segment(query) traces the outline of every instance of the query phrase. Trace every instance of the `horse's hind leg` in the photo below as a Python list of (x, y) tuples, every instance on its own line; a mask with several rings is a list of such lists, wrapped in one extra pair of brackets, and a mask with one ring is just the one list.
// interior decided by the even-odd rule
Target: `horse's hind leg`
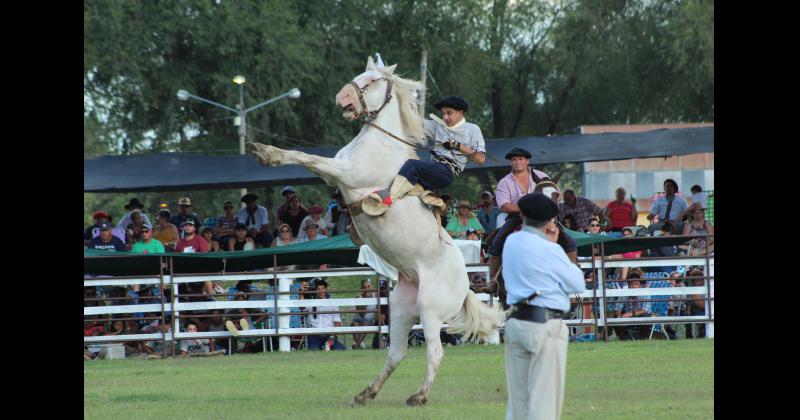
[(390, 318), (391, 325), (390, 332), (390, 344), (387, 361), (383, 369), (367, 388), (353, 398), (350, 405), (363, 405), (367, 400), (375, 397), (385, 382), (404, 358), (407, 352), (409, 332), (418, 318), (416, 301), (417, 289), (400, 273), (400, 280), (390, 296), (390, 305), (391, 309)]

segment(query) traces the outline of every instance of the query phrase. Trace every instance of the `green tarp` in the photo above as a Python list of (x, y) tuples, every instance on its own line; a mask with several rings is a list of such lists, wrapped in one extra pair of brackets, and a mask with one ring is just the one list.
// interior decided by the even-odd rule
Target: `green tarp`
[[(250, 251), (241, 251), (210, 253), (185, 253), (141, 254), (89, 249), (84, 249), (84, 273), (90, 275), (130, 276), (135, 275), (160, 275), (160, 257), (164, 256), (171, 257), (174, 273), (179, 274), (203, 273), (242, 272), (267, 268), (276, 265), (281, 266), (297, 264), (331, 264), (351, 267), (356, 266), (359, 248), (351, 241), (348, 235), (340, 235), (329, 238), (279, 247), (258, 249)], [(579, 256), (590, 256), (592, 244), (602, 244), (606, 255), (680, 244), (686, 242), (687, 238), (663, 237), (629, 238), (619, 238), (568, 231), (577, 243)]]

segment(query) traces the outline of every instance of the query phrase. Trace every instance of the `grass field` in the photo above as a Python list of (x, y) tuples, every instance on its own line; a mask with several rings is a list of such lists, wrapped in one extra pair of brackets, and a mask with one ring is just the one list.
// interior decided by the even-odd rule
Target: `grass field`
[[(503, 419), (507, 395), (503, 369), (503, 346), (467, 346), (445, 347), (445, 357), (425, 407), (405, 407), (404, 402), (421, 383), (425, 367), (425, 348), (413, 348), (376, 398), (363, 407), (350, 408), (347, 403), (370, 382), (385, 362), (386, 351), (305, 352), (253, 354), (206, 358), (99, 360), (84, 362), (84, 414), (87, 419), (128, 418), (280, 418), (305, 419)], [(564, 419), (713, 419), (713, 370), (714, 340), (694, 340), (616, 342), (606, 343), (573, 343), (569, 344)]]

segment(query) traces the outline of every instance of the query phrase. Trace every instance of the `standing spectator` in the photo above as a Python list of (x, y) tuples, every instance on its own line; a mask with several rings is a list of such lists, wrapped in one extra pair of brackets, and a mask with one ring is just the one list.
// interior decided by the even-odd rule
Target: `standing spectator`
[(84, 233), (84, 238), (85, 246), (91, 245), (92, 240), (94, 237), (94, 229), (99, 229), (99, 227), (103, 222), (111, 224), (111, 217), (106, 212), (102, 211), (98, 211), (93, 214), (93, 224), (86, 229)]
[(652, 224), (648, 227), (648, 231), (652, 234), (658, 230), (664, 223), (668, 221), (679, 228), (677, 230), (682, 231), (683, 225), (681, 222), (687, 213), (688, 204), (684, 198), (678, 195), (678, 185), (673, 179), (666, 179), (663, 184), (665, 195), (660, 197), (653, 201), (652, 207), (646, 219), (653, 221)]
[(478, 220), (471, 211), (471, 206), (468, 200), (464, 200), (459, 204), (457, 214), (448, 223), (446, 230), (453, 238), (461, 239), (465, 239), (467, 230), (472, 229), (478, 232), (479, 236), (483, 234), (483, 228)]
[(184, 237), (178, 243), (176, 247), (176, 251), (186, 253), (209, 252), (209, 244), (205, 239), (196, 234), (196, 230), (195, 221), (190, 218), (183, 222), (182, 228), (184, 233)]
[(297, 242), (304, 242), (327, 238), (326, 236), (318, 233), (319, 228), (317, 224), (313, 223), (309, 223), (306, 227), (306, 238), (302, 240), (298, 239)]
[(638, 213), (636, 207), (636, 200), (632, 196), (630, 201), (625, 200), (626, 190), (620, 186), (615, 192), (616, 200), (608, 203), (605, 212), (606, 218), (610, 219), (611, 224), (608, 231), (619, 232), (625, 227), (629, 226), (633, 226), (637, 224)]
[(258, 196), (252, 193), (248, 193), (240, 200), (247, 205), (239, 211), (238, 219), (238, 223), (243, 223), (247, 227), (249, 236), (253, 239), (257, 247), (268, 247), (272, 240), (272, 235), (270, 232), (270, 226), (268, 212), (265, 207), (257, 205)]
[(538, 179), (550, 178), (546, 173), (533, 169), (529, 166), (531, 155), (530, 151), (520, 148), (514, 148), (505, 155), (505, 158), (510, 161), (511, 167), (511, 172), (499, 181), (496, 188), (496, 202), (499, 209), (503, 214), (498, 215), (496, 223), (496, 227), (502, 227), (508, 215), (513, 214), (519, 214), (519, 208), (517, 205), (518, 199), (529, 193), (533, 192)]
[(351, 221), (348, 209), (344, 202), (343, 197), (338, 188), (331, 197), (335, 199), (335, 203), (333, 203), (328, 206), (328, 210), (323, 218), (324, 221), (334, 236), (346, 233)]
[(564, 191), (564, 203), (559, 204), (560, 218), (563, 219), (566, 215), (570, 214), (574, 215), (576, 221), (578, 226), (581, 230), (588, 230), (589, 221), (595, 216), (599, 216), (601, 222), (604, 220), (604, 213), (602, 209), (590, 200), (583, 197), (577, 197), (573, 190), (568, 189)]
[(157, 214), (157, 224), (153, 229), (153, 237), (163, 244), (166, 251), (174, 252), (180, 237), (176, 226), (169, 222), (171, 214), (168, 210), (160, 210)]
[(280, 224), (284, 223), (289, 225), (292, 229), (295, 237), (299, 237), (299, 233), (300, 225), (304, 218), (309, 215), (308, 211), (303, 207), (301, 205), (301, 201), (298, 195), (294, 195), (289, 202), (289, 206), (287, 210), (282, 213), (278, 218), (278, 223)]
[(482, 191), (480, 198), (480, 208), (478, 211), (477, 217), (483, 228), (483, 231), (488, 233), (493, 232), (496, 228), (496, 223), (498, 215), (501, 213), (500, 209), (495, 206), (493, 194), (489, 191)]
[(88, 248), (95, 249), (100, 249), (112, 251), (127, 251), (125, 244), (118, 238), (113, 235), (111, 231), (112, 227), (110, 223), (104, 221), (99, 227), (100, 231), (100, 235), (92, 240), (92, 241)]
[(289, 245), (297, 242), (293, 235), (291, 228), (288, 224), (281, 224), (278, 229), (278, 235), (273, 241), (271, 245), (272, 247)]
[(200, 236), (206, 240), (209, 245), (209, 252), (220, 252), (220, 245), (218, 241), (214, 239), (213, 229), (208, 226), (203, 226), (201, 230)]
[(255, 243), (253, 239), (248, 236), (247, 227), (242, 223), (238, 223), (235, 228), (235, 232), (234, 236), (228, 238), (227, 249), (229, 251), (235, 251), (250, 250), (255, 249)]
[(229, 238), (235, 235), (235, 228), (239, 218), (234, 213), (234, 205), (232, 201), (228, 200), (223, 205), (224, 213), (217, 218), (217, 222), (214, 231), (214, 235), (219, 243), (220, 244), (227, 245)]
[(149, 224), (152, 224), (149, 219), (147, 215), (142, 212), (144, 205), (136, 198), (132, 198), (129, 202), (124, 208), (129, 211), (122, 218), (119, 222), (117, 226), (124, 229), (132, 222), (130, 215), (132, 211), (137, 210), (142, 214), (143, 220)]
[[(196, 354), (203, 353), (210, 353), (210, 344), (208, 339), (190, 338), (192, 339), (184, 339), (180, 340), (180, 355)], [(190, 333), (194, 333), (198, 332), (198, 325), (194, 322), (189, 322), (186, 326), (186, 332)]]
[[(357, 305), (356, 309), (358, 312), (352, 321), (351, 326), (371, 326), (375, 324), (377, 305)], [(360, 294), (355, 296), (357, 298), (376, 298), (376, 294), (372, 287), (371, 279), (364, 279), (361, 283), (361, 290)], [(364, 341), (366, 337), (366, 334), (363, 333), (359, 334), (353, 334), (354, 344), (352, 344), (352, 349), (365, 349), (366, 347)]]
[(134, 244), (132, 248), (132, 252), (145, 254), (150, 253), (164, 253), (165, 249), (162, 243), (156, 239), (153, 238), (152, 226), (146, 223), (142, 228), (142, 239)]
[(303, 238), (305, 235), (305, 229), (308, 224), (311, 223), (317, 224), (319, 227), (319, 233), (326, 236), (330, 236), (330, 231), (327, 226), (327, 224), (321, 217), (324, 211), (322, 207), (318, 205), (313, 205), (308, 210), (309, 215), (304, 218), (300, 224), (299, 229), (298, 238)]
[[(311, 328), (322, 328), (341, 327), (341, 317), (338, 312), (339, 308), (335, 306), (320, 306), (311, 308), (310, 313), (309, 320)], [(324, 334), (320, 335), (308, 335), (308, 350), (319, 350), (323, 348), (327, 351), (332, 349), (335, 350), (345, 350), (345, 346), (334, 337), (329, 334)], [(320, 279), (315, 282), (316, 299), (327, 299), (331, 296), (327, 292), (328, 283), (324, 280)], [(335, 313), (317, 313), (319, 312), (337, 312)]]
[[(189, 212), (192, 206), (191, 201), (189, 197), (183, 197), (179, 199), (178, 204), (180, 209), (178, 214), (174, 215), (171, 220), (170, 223), (180, 228), (182, 228), (184, 222), (191, 220), (195, 227), (202, 225), (200, 218), (195, 214), (190, 214)], [(182, 239), (185, 235), (182, 229), (179, 229), (179, 233)]]
[(281, 204), (276, 211), (276, 219), (282, 219), (284, 212), (288, 210), (290, 206), (291, 201), (297, 194), (295, 189), (291, 186), (287, 186), (282, 189), (281, 194), (284, 198), (285, 202)]
[(701, 207), (695, 207), (691, 209), (690, 220), (685, 224), (682, 235), (704, 235), (708, 234), (708, 245), (705, 237), (696, 238), (689, 241), (689, 252), (690, 256), (705, 255), (707, 250), (710, 255), (714, 253), (714, 228), (712, 224), (705, 219), (705, 208)]
[(142, 238), (142, 230), (145, 223), (144, 219), (142, 215), (138, 210), (135, 210), (130, 213), (130, 218), (132, 222), (126, 226), (126, 246), (129, 251), (132, 248), (133, 244), (141, 240)]

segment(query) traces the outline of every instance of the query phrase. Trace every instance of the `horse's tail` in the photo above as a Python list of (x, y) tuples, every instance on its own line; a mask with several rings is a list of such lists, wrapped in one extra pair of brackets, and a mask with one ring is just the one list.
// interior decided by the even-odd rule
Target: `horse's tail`
[(473, 338), (487, 340), (498, 327), (506, 318), (506, 313), (499, 305), (495, 306), (489, 306), (480, 301), (472, 290), (468, 290), (466, 297), (463, 303), (462, 309), (457, 313), (453, 319), (448, 322), (450, 326), (447, 330), (448, 333), (458, 334), (463, 332), (463, 338), (466, 342)]

